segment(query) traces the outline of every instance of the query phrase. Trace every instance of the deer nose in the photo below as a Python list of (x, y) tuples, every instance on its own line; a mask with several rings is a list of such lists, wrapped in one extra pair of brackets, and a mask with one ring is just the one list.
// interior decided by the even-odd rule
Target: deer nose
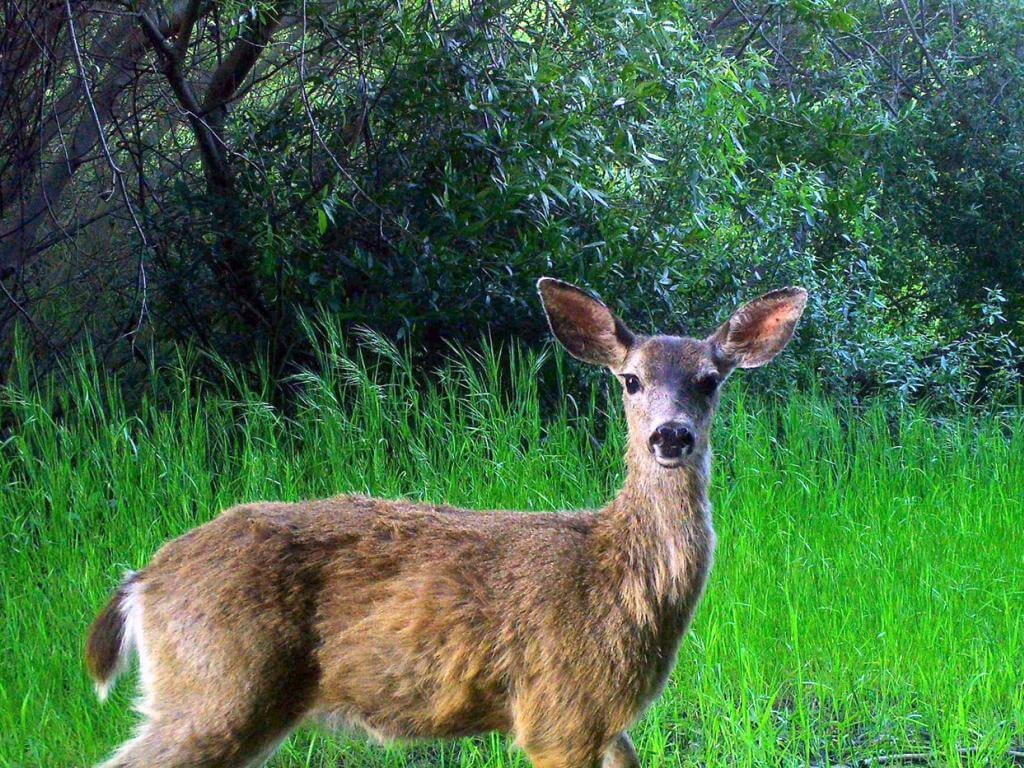
[(695, 441), (695, 436), (692, 430), (686, 426), (677, 422), (667, 422), (658, 426), (649, 437), (649, 447), (652, 452), (656, 452), (664, 458), (676, 458), (689, 451), (693, 448)]

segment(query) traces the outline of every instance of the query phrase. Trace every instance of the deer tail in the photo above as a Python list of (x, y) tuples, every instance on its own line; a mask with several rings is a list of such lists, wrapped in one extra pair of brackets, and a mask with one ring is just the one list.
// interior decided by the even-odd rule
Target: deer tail
[(137, 644), (134, 628), (138, 626), (138, 601), (132, 599), (133, 593), (132, 587), (138, 574), (130, 572), (115, 591), (107, 604), (96, 617), (89, 630), (85, 650), (86, 667), (94, 681), (97, 695), (101, 701), (105, 700), (119, 673), (123, 670)]

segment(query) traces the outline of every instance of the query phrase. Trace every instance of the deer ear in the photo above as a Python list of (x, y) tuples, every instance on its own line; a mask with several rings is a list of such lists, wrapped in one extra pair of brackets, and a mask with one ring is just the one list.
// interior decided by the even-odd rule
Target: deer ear
[(552, 333), (574, 357), (589, 363), (616, 368), (622, 364), (634, 342), (634, 335), (610, 310), (603, 302), (573, 285), (553, 278), (543, 277), (538, 281), (537, 286)]
[(796, 325), (804, 310), (807, 299), (807, 291), (799, 287), (787, 287), (768, 293), (741, 306), (710, 337), (721, 367), (727, 371), (735, 367), (744, 368), (754, 368), (762, 366), (771, 361), (790, 341)]

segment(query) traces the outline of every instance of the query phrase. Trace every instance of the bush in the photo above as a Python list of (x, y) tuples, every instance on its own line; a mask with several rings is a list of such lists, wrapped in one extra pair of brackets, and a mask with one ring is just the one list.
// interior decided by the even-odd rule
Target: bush
[[(1024, 299), (1020, 227), (1024, 206), (1021, 154), (1020, 19), (1006, 3), (921, 4), (913, 16), (904, 5), (822, 0), (711, 11), (693, 2), (594, 0), (569, 8), (513, 2), (470, 4), (348, 2), (303, 4), (302, 16), (285, 16), (285, 4), (264, 0), (252, 8), (224, 2), (204, 5), (186, 39), (178, 69), (196, 83), (235, 88), (206, 112), (216, 137), (187, 119), (160, 51), (141, 49), (163, 68), (140, 66), (126, 74), (136, 94), (127, 109), (142, 140), (123, 130), (110, 150), (120, 164), (126, 204), (138, 187), (134, 211), (149, 239), (136, 250), (134, 219), (76, 227), (77, 212), (65, 217), (74, 237), (19, 273), (0, 329), (9, 355), (14, 317), (57, 354), (91, 330), (121, 363), (149, 342), (149, 355), (162, 362), (184, 338), (236, 361), (267, 358), (280, 379), (311, 355), (298, 318), (321, 306), (349, 325), (366, 324), (437, 359), (453, 340), (518, 337), (534, 344), (548, 338), (532, 286), (545, 273), (596, 289), (640, 330), (704, 333), (746, 298), (786, 283), (805, 284), (813, 296), (788, 379), (820, 381), (835, 392), (860, 396), (878, 392), (950, 406), (1009, 397), (1019, 381)], [(226, 41), (242, 48), (262, 35), (271, 43), (238, 82), (221, 78)], [(93, 13), (78, 20), (85, 54), (101, 68), (117, 64), (96, 47), (106, 38)], [(82, 157), (76, 184), (110, 192), (109, 164)], [(73, 97), (80, 78), (72, 58), (55, 59), (54, 82)], [(70, 166), (56, 143), (39, 156), (55, 167)], [(59, 263), (81, 269), (83, 279), (62, 284)], [(226, 151), (212, 161), (204, 137)], [(0, 277), (10, 238), (0, 236)], [(22, 127), (26, 142), (39, 133), (29, 119)], [(82, 254), (83, 244), (100, 253), (92, 263)], [(4, 230), (15, 240), (25, 227)]]

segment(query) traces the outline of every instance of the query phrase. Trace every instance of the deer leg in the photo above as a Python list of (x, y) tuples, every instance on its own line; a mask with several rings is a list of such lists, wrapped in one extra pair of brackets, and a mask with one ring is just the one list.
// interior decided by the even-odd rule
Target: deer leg
[(550, 746), (542, 750), (532, 749), (526, 746), (525, 750), (534, 768), (600, 768), (602, 761), (602, 756), (600, 750), (582, 748), (567, 744), (555, 747)]
[(602, 761), (605, 751), (604, 746), (607, 742), (596, 733), (588, 731), (585, 727), (579, 727), (579, 721), (574, 722), (574, 718), (564, 717), (560, 719), (553, 717), (544, 720), (542, 724), (534, 721), (529, 728), (521, 728), (517, 734), (517, 740), (524, 750), (535, 768), (602, 768)]
[(516, 742), (525, 752), (534, 768), (602, 768), (602, 761), (607, 747), (610, 743), (609, 734), (602, 722), (564, 690), (557, 679), (548, 677), (544, 685), (521, 690), (514, 703), (512, 733)]
[(187, 717), (175, 722), (163, 721), (156, 719), (144, 723), (135, 737), (124, 743), (109, 760), (101, 764), (98, 768), (223, 768), (254, 768), (261, 765), (271, 755), (287, 732), (272, 735), (240, 732), (211, 725)]
[(628, 733), (623, 730), (612, 742), (604, 754), (602, 768), (640, 768), (640, 764), (636, 750)]

